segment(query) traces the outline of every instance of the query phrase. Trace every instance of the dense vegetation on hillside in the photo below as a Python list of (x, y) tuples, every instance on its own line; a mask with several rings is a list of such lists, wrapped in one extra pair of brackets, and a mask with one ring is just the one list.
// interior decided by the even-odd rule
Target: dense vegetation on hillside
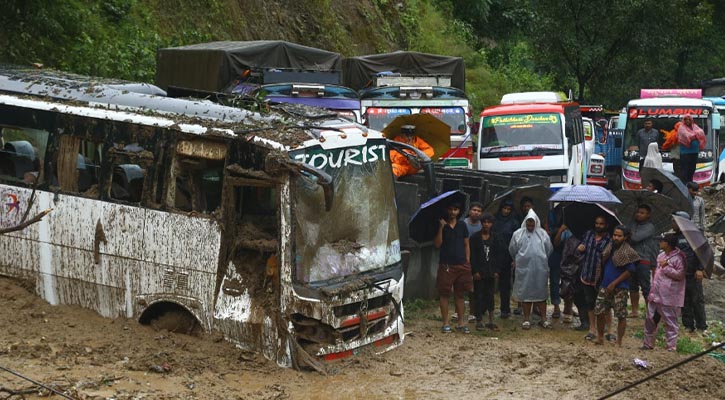
[(32, 0), (5, 0), (0, 15), (0, 62), (20, 64), (40, 63), (46, 66), (79, 73), (154, 82), (156, 48), (216, 40), (281, 39), (351, 55), (360, 55), (404, 49), (465, 57), (467, 69), (467, 90), (476, 109), (497, 102), (503, 92), (525, 90), (571, 90), (584, 101), (604, 103), (610, 107), (619, 107), (628, 99), (636, 96), (640, 87), (693, 87), (702, 79), (724, 76), (725, 43), (721, 40), (725, 32), (725, 2), (686, 0), (595, 0), (584, 2), (572, 0), (369, 0), (350, 2), (342, 0)]

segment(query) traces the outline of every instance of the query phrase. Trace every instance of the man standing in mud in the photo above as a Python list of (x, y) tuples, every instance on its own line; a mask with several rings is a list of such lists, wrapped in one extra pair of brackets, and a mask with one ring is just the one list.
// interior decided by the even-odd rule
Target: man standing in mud
[[(677, 247), (685, 254), (685, 278), (686, 282), (685, 287), (684, 305), (682, 308), (682, 324), (689, 333), (694, 333), (696, 329), (703, 332), (707, 329), (706, 316), (702, 281), (704, 277), (704, 268), (690, 245), (687, 241), (677, 224), (673, 220), (672, 225), (677, 241)], [(674, 214), (686, 219), (690, 219), (688, 214), (682, 211), (678, 211)]]
[(594, 312), (597, 295), (597, 281), (601, 272), (602, 254), (605, 248), (610, 244), (611, 240), (607, 227), (607, 222), (605, 217), (600, 215), (595, 218), (594, 229), (586, 232), (583, 237), (581, 243), (576, 249), (583, 257), (581, 270), (579, 278), (580, 280), (577, 291), (574, 296), (574, 301), (579, 311), (581, 321), (581, 325), (575, 329), (582, 331), (587, 330), (588, 332), (585, 338), (592, 341), (596, 336), (596, 322)]
[(632, 307), (629, 318), (637, 318), (639, 315), (639, 291), (641, 287), (642, 297), (646, 303), (649, 294), (651, 283), (651, 270), (656, 264), (656, 260), (659, 250), (657, 242), (655, 239), (656, 230), (654, 224), (650, 221), (651, 209), (647, 204), (642, 204), (638, 206), (633, 221), (627, 225), (631, 230), (630, 242), (632, 246), (638, 253), (641, 259), (635, 266), (635, 270), (630, 278), (630, 283), (629, 287)]
[(617, 345), (621, 347), (626, 328), (627, 308), (628, 279), (634, 270), (634, 264), (640, 260), (639, 254), (626, 242), (631, 231), (625, 226), (619, 225), (614, 230), (611, 241), (602, 252), (603, 276), (596, 300), (595, 311), (597, 318), (597, 337), (596, 344), (604, 344), (606, 318), (610, 311), (614, 309), (614, 314), (618, 321), (617, 326)]
[[(469, 239), (469, 235), (466, 225), (458, 220), (461, 208), (460, 203), (452, 202), (446, 209), (446, 218), (439, 219), (439, 226), (434, 241), (434, 246), (440, 250), (436, 281), (443, 324), (441, 331), (445, 333), (451, 333), (449, 310), (449, 295), (454, 295), (456, 313), (460, 316), (465, 315), (465, 294), (473, 291), (473, 278), (471, 273)], [(458, 325), (455, 330), (461, 333), (470, 333), (470, 329), (466, 325), (466, 318), (458, 318)]]
[[(498, 212), (495, 217), (495, 221), (492, 230), (493, 234), (501, 239), (507, 247), (515, 230), (519, 228), (520, 222), (516, 220), (513, 211), (513, 203), (509, 198), (502, 202)], [(508, 319), (511, 313), (510, 304), (512, 277), (512, 266), (513, 260), (506, 250), (501, 258), (501, 266), (499, 272), (500, 312), (501, 319)]]

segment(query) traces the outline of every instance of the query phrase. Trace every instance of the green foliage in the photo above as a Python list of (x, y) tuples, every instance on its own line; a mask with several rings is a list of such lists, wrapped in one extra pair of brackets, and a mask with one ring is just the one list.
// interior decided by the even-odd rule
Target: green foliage
[(411, 299), (413, 300), (404, 299), (403, 303), (405, 315), (405, 319), (416, 319), (429, 318), (431, 314), (432, 316), (433, 310), (437, 306), (437, 302), (433, 300), (419, 299)]
[(688, 337), (679, 336), (677, 342), (676, 348), (678, 353), (683, 354), (696, 354), (702, 352), (703, 350), (702, 344), (696, 341), (694, 341)]

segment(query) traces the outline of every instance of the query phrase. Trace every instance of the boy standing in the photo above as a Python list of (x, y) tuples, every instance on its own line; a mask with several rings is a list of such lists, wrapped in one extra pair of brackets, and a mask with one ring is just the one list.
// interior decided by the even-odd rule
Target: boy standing
[(472, 235), (470, 239), (471, 261), (471, 268), (473, 277), (474, 297), (474, 314), (476, 318), (476, 330), (485, 330), (482, 320), (484, 312), (488, 312), (488, 322), (485, 327), (498, 332), (498, 328), (493, 322), (494, 300), (494, 293), (495, 283), (499, 276), (499, 268), (504, 248), (498, 237), (492, 234), (491, 230), (495, 220), (492, 214), (484, 213), (481, 222), (482, 227), (480, 231)]
[[(449, 312), (449, 295), (454, 294), (456, 312), (460, 316), (465, 315), (465, 305), (464, 298), (466, 293), (473, 290), (470, 261), (469, 235), (466, 225), (458, 220), (461, 208), (460, 203), (451, 203), (446, 209), (446, 217), (439, 220), (440, 225), (434, 240), (435, 247), (440, 249), (439, 260), (439, 266), (437, 271), (436, 284), (439, 294), (439, 301), (443, 324), (441, 331), (446, 334), (451, 332)], [(464, 318), (458, 318), (457, 331), (463, 333), (471, 333)]]
[(698, 197), (699, 185), (694, 182), (689, 182), (686, 184), (689, 193), (692, 199), (693, 213), (691, 220), (702, 230), (704, 231), (705, 226), (705, 214), (704, 201), (699, 195)]

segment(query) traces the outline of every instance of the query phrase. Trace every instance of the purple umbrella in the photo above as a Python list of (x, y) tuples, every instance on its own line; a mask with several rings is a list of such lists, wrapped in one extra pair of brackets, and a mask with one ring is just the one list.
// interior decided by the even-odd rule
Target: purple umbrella
[(621, 201), (610, 191), (602, 187), (593, 185), (574, 185), (563, 187), (551, 196), (548, 201), (551, 202), (569, 202), (574, 201), (594, 203), (608, 204), (610, 205), (621, 204)]

